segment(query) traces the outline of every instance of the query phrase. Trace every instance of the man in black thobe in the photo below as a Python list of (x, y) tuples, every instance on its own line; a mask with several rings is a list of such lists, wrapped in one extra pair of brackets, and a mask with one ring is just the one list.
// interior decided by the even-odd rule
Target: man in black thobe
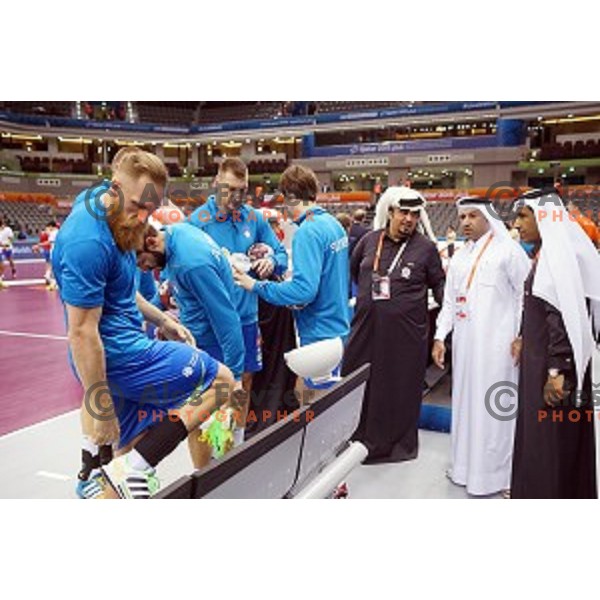
[(397, 462), (416, 458), (418, 451), (418, 425), (428, 354), (428, 289), (432, 289), (437, 302), (442, 303), (445, 279), (437, 247), (433, 242), (416, 231), (425, 200), (416, 191), (405, 188), (389, 188), (385, 194), (391, 197), (387, 228), (366, 234), (359, 242), (352, 256), (351, 267), (352, 278), (358, 285), (357, 305), (350, 336), (344, 356), (342, 375), (345, 376), (366, 363), (371, 363), (371, 375), (366, 391), (360, 423), (354, 437), (369, 448), (367, 463)]
[[(511, 490), (511, 497), (517, 499), (552, 499), (597, 498), (594, 428), (594, 405), (591, 386), (590, 359), (593, 342), (591, 327), (586, 327), (587, 315), (586, 298), (578, 297), (576, 290), (584, 290), (588, 303), (596, 299), (600, 291), (596, 283), (583, 284), (576, 256), (598, 270), (600, 262), (595, 251), (583, 233), (568, 229), (578, 224), (569, 222), (558, 196), (546, 197), (550, 204), (543, 208), (544, 195), (527, 195), (519, 211), (516, 226), (523, 242), (535, 244), (535, 255), (531, 272), (525, 283), (519, 382), (519, 409), (517, 415)], [(563, 287), (559, 294), (552, 292), (558, 280)], [(575, 356), (574, 348), (582, 349)]]

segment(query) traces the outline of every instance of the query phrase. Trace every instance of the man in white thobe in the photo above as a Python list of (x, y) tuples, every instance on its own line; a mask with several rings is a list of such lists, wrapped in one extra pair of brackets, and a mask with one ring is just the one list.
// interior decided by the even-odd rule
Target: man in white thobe
[[(446, 336), (453, 330), (452, 441), (452, 466), (447, 476), (456, 484), (465, 487), (469, 494), (479, 496), (495, 494), (509, 489), (510, 483), (515, 421), (518, 376), (516, 347), (520, 323), (524, 282), (530, 270), (530, 260), (520, 245), (511, 238), (503, 222), (493, 215), (493, 207), (485, 199), (463, 197), (457, 204), (461, 226), (467, 242), (455, 255), (448, 269), (443, 305), (438, 319), (433, 350), (433, 360), (442, 369), (444, 365)], [(488, 394), (496, 384), (500, 384), (496, 392)]]

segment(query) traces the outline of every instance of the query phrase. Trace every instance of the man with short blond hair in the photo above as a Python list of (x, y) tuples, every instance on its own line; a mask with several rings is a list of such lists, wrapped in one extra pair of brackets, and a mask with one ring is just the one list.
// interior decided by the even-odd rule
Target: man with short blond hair
[[(92, 498), (101, 492), (98, 482), (100, 462), (108, 460), (112, 457), (112, 450), (110, 445), (98, 446), (90, 441), (89, 437), (84, 433), (82, 444), (82, 467), (78, 475), (78, 480), (76, 491), (78, 497), (84, 499)], [(73, 202), (73, 210), (80, 204), (84, 205), (89, 214), (94, 214), (95, 208), (93, 204), (111, 189), (111, 179), (106, 178), (101, 181), (80, 192)], [(117, 151), (113, 158), (111, 165), (112, 178), (120, 179), (120, 168), (125, 158), (135, 154), (145, 152), (136, 146), (124, 146)], [(69, 363), (77, 379), (80, 380), (70, 353), (69, 356)], [(142, 279), (139, 273), (137, 279), (138, 285)], [(84, 431), (90, 428), (88, 424), (84, 426)], [(51, 263), (49, 263), (49, 271), (52, 271)], [(155, 167), (160, 171), (160, 166)], [(53, 287), (57, 286), (55, 281)]]
[[(166, 168), (159, 158), (145, 151), (125, 155), (118, 170), (113, 176), (110, 189), (99, 187), (92, 191), (92, 202), (77, 204), (59, 231), (52, 256), (52, 265), (66, 311), (69, 344), (77, 372), (85, 391), (82, 409), (82, 427), (90, 447), (84, 449), (82, 470), (87, 474), (100, 468), (99, 447), (115, 445), (122, 451), (136, 445), (125, 457), (113, 460), (104, 467), (112, 485), (122, 497), (147, 498), (156, 487), (154, 468), (160, 460), (188, 435), (187, 426), (198, 426), (193, 419), (181, 419), (177, 424), (161, 420), (168, 412), (179, 410), (193, 394), (209, 393), (216, 382), (233, 383), (229, 370), (192, 346), (194, 341), (189, 331), (148, 303), (135, 289), (136, 249), (142, 245), (146, 220), (163, 196), (167, 178)], [(160, 342), (148, 339), (142, 331), (142, 317), (157, 326), (168, 341)], [(104, 486), (97, 472), (99, 492)]]

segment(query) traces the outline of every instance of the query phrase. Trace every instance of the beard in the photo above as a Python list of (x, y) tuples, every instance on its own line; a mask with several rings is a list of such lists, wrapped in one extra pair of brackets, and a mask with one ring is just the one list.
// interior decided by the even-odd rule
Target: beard
[(146, 226), (144, 222), (139, 222), (137, 218), (128, 218), (123, 210), (118, 210), (113, 214), (112, 212), (108, 214), (107, 221), (117, 245), (122, 252), (126, 252), (143, 248), (144, 242), (144, 233)]

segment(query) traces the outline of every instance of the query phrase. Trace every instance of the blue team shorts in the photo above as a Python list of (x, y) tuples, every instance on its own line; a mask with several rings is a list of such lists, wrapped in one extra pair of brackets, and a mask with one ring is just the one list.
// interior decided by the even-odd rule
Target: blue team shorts
[(51, 261), (51, 254), (50, 250), (43, 249), (42, 251), (42, 255), (46, 263), (50, 263)]
[(263, 366), (262, 361), (261, 339), (258, 324), (257, 322), (253, 324), (242, 326), (245, 349), (245, 358), (244, 371), (250, 373), (258, 372), (262, 370)]
[(213, 358), (223, 364), (224, 364), (224, 358), (222, 350), (219, 345), (209, 346), (204, 346), (200, 343), (201, 349)]
[[(243, 326), (243, 335), (245, 350), (244, 372), (254, 373), (262, 370), (262, 354), (261, 343), (258, 324), (256, 323), (251, 325)], [(224, 363), (224, 357), (222, 349), (218, 344), (213, 346), (202, 346), (202, 349), (213, 358), (219, 362)]]
[(219, 363), (203, 351), (191, 347), (182, 343), (166, 341), (155, 341), (142, 357), (136, 356), (135, 364), (128, 363), (108, 369), (108, 382), (120, 427), (120, 447), (126, 446), (137, 436), (154, 425), (160, 423), (168, 412), (181, 407), (196, 389), (202, 394), (212, 385), (218, 373)]
[(11, 259), (13, 253), (13, 249), (11, 248), (2, 248), (2, 255), (6, 261)]
[(213, 345), (207, 346), (200, 344), (200, 348), (208, 354), (213, 358), (223, 364), (225, 364), (223, 352), (221, 346), (217, 345)]

